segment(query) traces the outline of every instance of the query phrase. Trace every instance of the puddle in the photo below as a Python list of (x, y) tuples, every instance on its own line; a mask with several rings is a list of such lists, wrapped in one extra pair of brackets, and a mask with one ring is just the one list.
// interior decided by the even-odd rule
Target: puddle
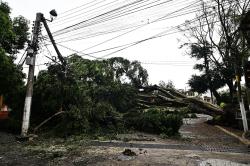
[(244, 164), (233, 162), (228, 160), (216, 159), (208, 159), (206, 160), (201, 162), (199, 166), (249, 166), (250, 164)]

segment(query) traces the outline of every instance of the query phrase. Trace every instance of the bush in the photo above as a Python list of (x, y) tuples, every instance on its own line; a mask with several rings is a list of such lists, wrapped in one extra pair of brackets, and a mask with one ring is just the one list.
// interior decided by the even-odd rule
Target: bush
[(121, 116), (115, 109), (112, 105), (106, 102), (99, 102), (94, 106), (90, 103), (83, 108), (75, 106), (76, 105), (70, 105), (69, 109), (65, 115), (64, 114), (63, 118), (60, 123), (56, 126), (54, 131), (57, 136), (62, 136), (76, 134), (87, 134), (94, 135), (111, 133), (115, 133), (124, 131), (124, 127), (123, 122), (121, 118)]
[(182, 124), (182, 116), (177, 112), (163, 111), (160, 109), (149, 109), (142, 113), (136, 112), (134, 112), (126, 115), (126, 123), (128, 126), (138, 130), (150, 133), (161, 134), (165, 134), (169, 136), (172, 136), (178, 134), (178, 131)]
[(226, 107), (226, 103), (222, 102), (220, 104), (220, 108), (224, 109)]
[(111, 103), (105, 102), (98, 102), (92, 111), (91, 116), (91, 120), (92, 124), (95, 124), (92, 126), (96, 126), (95, 128), (101, 127), (103, 129), (107, 129), (111, 131), (117, 132), (125, 129), (124, 128), (124, 127), (121, 114), (120, 113), (116, 111), (115, 107), (110, 104)]
[[(85, 110), (82, 109), (75, 106), (76, 105), (71, 105), (68, 111), (64, 114), (54, 119), (45, 125), (48, 126), (45, 128), (51, 128), (51, 126), (56, 126), (51, 129), (52, 135), (54, 134), (57, 136), (61, 136), (59, 137), (75, 134), (80, 134), (87, 133), (90, 129), (89, 118)], [(45, 127), (44, 125), (43, 128)]]
[(193, 112), (190, 116), (190, 118), (197, 118), (197, 115), (194, 113)]
[(235, 128), (240, 129), (242, 128), (241, 123), (239, 125), (237, 118), (236, 120), (235, 112), (238, 108), (237, 109), (236, 105), (229, 104), (225, 104), (223, 109), (224, 113), (223, 115), (219, 115), (215, 116), (212, 120), (208, 121), (208, 123), (214, 125), (218, 125), (227, 126)]
[(0, 129), (1, 131), (10, 132), (16, 134), (20, 134), (22, 122), (17, 120), (10, 117), (11, 118), (9, 118), (5, 120), (0, 120)]
[(250, 139), (250, 131), (248, 131), (244, 133), (244, 137), (247, 139)]

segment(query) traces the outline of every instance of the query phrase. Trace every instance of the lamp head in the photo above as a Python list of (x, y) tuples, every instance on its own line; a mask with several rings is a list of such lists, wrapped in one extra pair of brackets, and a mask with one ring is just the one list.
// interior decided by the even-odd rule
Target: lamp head
[(49, 12), (52, 17), (57, 17), (57, 11), (56, 13), (55, 9), (54, 9)]

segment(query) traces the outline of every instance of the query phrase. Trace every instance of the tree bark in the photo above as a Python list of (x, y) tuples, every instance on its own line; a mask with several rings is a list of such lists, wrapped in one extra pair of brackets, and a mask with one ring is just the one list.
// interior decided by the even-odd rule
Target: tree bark
[[(223, 114), (223, 111), (218, 106), (204, 101), (197, 98), (190, 98), (173, 89), (167, 89), (159, 87), (156, 85), (152, 86), (144, 87), (141, 88), (146, 90), (137, 96), (139, 97), (137, 100), (139, 106), (144, 106), (147, 108), (158, 106), (179, 107), (183, 107), (192, 106), (192, 108), (195, 108), (196, 113), (203, 113), (211, 115), (218, 115)], [(151, 94), (156, 90), (157, 90), (163, 93), (160, 94)]]
[(37, 126), (34, 128), (34, 133), (42, 126), (53, 118), (61, 114), (65, 113), (65, 111), (61, 111), (56, 113), (50, 117), (46, 119)]

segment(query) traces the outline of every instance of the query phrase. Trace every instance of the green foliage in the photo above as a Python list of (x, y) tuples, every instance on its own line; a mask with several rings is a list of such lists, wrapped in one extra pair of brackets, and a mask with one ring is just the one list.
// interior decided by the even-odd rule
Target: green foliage
[(161, 134), (165, 134), (169, 136), (172, 136), (178, 134), (178, 131), (182, 124), (182, 116), (177, 112), (164, 111), (160, 109), (155, 109), (151, 108), (153, 109), (149, 109), (142, 113), (137, 112), (133, 112), (126, 115), (125, 118), (127, 126), (132, 127), (137, 130), (152, 133)]
[(192, 90), (193, 90), (199, 93), (205, 93), (208, 89), (208, 85), (206, 81), (205, 75), (198, 76), (196, 75), (192, 75), (192, 76), (188, 81), (188, 83)]
[(220, 102), (220, 108), (224, 109), (226, 107), (226, 103), (222, 102), (221, 104)]
[(68, 70), (66, 75), (58, 65), (53, 65), (49, 66), (48, 70), (40, 72), (35, 83), (33, 110), (36, 110), (36, 114), (32, 114), (33, 118), (39, 121), (54, 114), (59, 110), (67, 111), (59, 120), (55, 120), (54, 124), (56, 132), (64, 135), (71, 134), (89, 133), (93, 134), (97, 133), (122, 132), (128, 127), (147, 132), (156, 133), (164, 133), (168, 135), (176, 135), (182, 123), (182, 116), (176, 112), (170, 112), (166, 110), (159, 110), (155, 109), (149, 110), (143, 113), (134, 112), (136, 104), (137, 88), (147, 84), (147, 75), (145, 69), (142, 68), (138, 62), (131, 62), (122, 58), (113, 58), (103, 61), (92, 61), (84, 59), (76, 55), (72, 55), (68, 60)]
[(0, 49), (0, 94), (4, 95), (5, 101), (6, 104), (9, 105), (10, 108), (17, 108), (16, 104), (19, 103), (20, 103), (20, 98), (17, 98), (23, 91), (24, 82), (23, 81), (24, 75), (20, 69), (14, 64), (12, 58), (6, 55), (5, 51), (1, 48)]
[[(205, 73), (198, 76), (196, 75), (192, 75), (190, 79), (189, 78), (188, 83), (192, 90), (193, 90), (199, 93), (205, 93), (209, 88), (209, 84), (208, 79), (206, 74)], [(220, 73), (216, 73), (216, 71), (212, 71), (211, 69), (210, 73), (212, 74), (210, 79), (211, 83), (212, 84), (214, 89), (218, 89), (224, 86), (225, 84), (225, 80), (223, 80), (219, 74)]]
[[(193, 89), (204, 93), (209, 88), (218, 101), (226, 101), (221, 99), (216, 90), (221, 87), (227, 85), (230, 92), (229, 100), (230, 104), (234, 102), (234, 95), (236, 91), (236, 87), (234, 84), (235, 75), (242, 76), (243, 74), (242, 70), (243, 66), (243, 62), (247, 60), (249, 56), (247, 45), (242, 43), (249, 39), (249, 35), (243, 31), (239, 31), (239, 27), (241, 22), (247, 18), (246, 15), (249, 5), (248, 1), (244, 0), (242, 1), (247, 5), (243, 8), (239, 2), (240, 1), (224, 0), (223, 1), (211, 0), (211, 2), (215, 4), (212, 8), (208, 8), (210, 5), (210, 0), (201, 4), (201, 10), (196, 13), (197, 21), (196, 27), (191, 20), (186, 22), (185, 29), (189, 29), (189, 33), (184, 32), (188, 42), (183, 45), (188, 46), (190, 51), (189, 56), (198, 60), (202, 60), (202, 62), (193, 67), (203, 73), (198, 76), (194, 76), (189, 80), (189, 84), (191, 84)], [(206, 24), (212, 20), (219, 20), (216, 23)], [(228, 8), (224, 8), (227, 4), (231, 4)], [(205, 24), (207, 25), (204, 26), (198, 26)], [(215, 13), (211, 15), (207, 13)]]
[(119, 118), (119, 113), (117, 113), (115, 109), (110, 103), (106, 102), (98, 102), (94, 108), (93, 109), (91, 113), (91, 120), (95, 123), (97, 123), (104, 126), (113, 125), (115, 126), (117, 118)]
[[(55, 64), (48, 67), (48, 70), (40, 72), (35, 82), (32, 110), (36, 110), (36, 112), (31, 114), (33, 126), (61, 110), (66, 111), (66, 113), (62, 118), (61, 123), (57, 124), (56, 131), (61, 132), (65, 129), (69, 134), (74, 133), (101, 132), (105, 129), (110, 131), (117, 132), (124, 130), (124, 125), (121, 114), (135, 107), (137, 91), (135, 87), (147, 84), (147, 75), (145, 69), (142, 68), (138, 62), (131, 62), (122, 58), (112, 58), (107, 60), (99, 61), (96, 60), (92, 61), (85, 59), (77, 55), (71, 55), (67, 60), (68, 64), (66, 74), (59, 65)], [(59, 123), (55, 119), (55, 123)]]
[(245, 134), (245, 138), (248, 139), (250, 139), (250, 131), (247, 131)]
[(5, 51), (0, 47), (0, 85), (0, 91), (2, 94), (6, 94), (14, 91), (14, 92), (18, 89), (23, 85), (22, 77), (24, 76), (21, 71), (13, 62), (12, 58), (6, 55)]
[(67, 113), (65, 118), (63, 122), (63, 123), (67, 123), (67, 125), (59, 124), (63, 126), (68, 128), (66, 128), (66, 131), (64, 127), (64, 130), (67, 132), (69, 132), (76, 133), (74, 132), (80, 133), (84, 133), (88, 132), (88, 131), (90, 127), (89, 120), (88, 121), (89, 115), (88, 116), (87, 111), (83, 111), (83, 110), (73, 105), (72, 105)]
[(0, 39), (0, 47), (2, 47), (6, 52), (11, 53), (12, 47), (12, 43), (13, 43), (15, 38), (15, 34), (14, 34), (12, 25), (10, 15), (9, 17), (10, 11), (10, 10), (9, 6), (5, 3), (1, 3), (0, 6)]
[(208, 123), (216, 124), (220, 125), (233, 127), (236, 128), (241, 128), (241, 126), (239, 126), (238, 121), (236, 118), (235, 114), (235, 110), (237, 110), (237, 106), (229, 104), (226, 104), (223, 109), (224, 113), (223, 115), (219, 115), (214, 117), (212, 121), (211, 121)]
[(29, 31), (28, 23), (29, 23), (23, 16), (19, 16), (19, 17), (14, 18), (12, 22), (13, 29), (14, 35), (15, 33), (15, 38), (14, 43), (13, 43), (15, 48), (13, 49), (18, 50), (23, 49), (25, 44), (29, 41), (29, 34), (28, 29)]
[(209, 43), (206, 41), (202, 42), (204, 43), (199, 43), (201, 42), (197, 43), (193, 44), (193, 42), (190, 46), (190, 56), (197, 59), (198, 60), (204, 59), (206, 57), (212, 54), (213, 53), (210, 47), (209, 48)]
[(14, 62), (15, 58), (14, 57), (18, 50), (23, 49), (28, 40), (28, 23), (25, 18), (20, 16), (12, 20), (10, 17), (11, 10), (7, 3), (1, 2), (0, 5), (0, 81), (0, 95), (4, 95), (4, 103), (8, 105), (8, 106), (12, 111), (9, 116), (11, 117), (3, 123), (5, 124), (0, 126), (1, 127), (13, 131), (19, 131), (21, 127), (21, 124), (23, 105), (25, 93), (23, 77), (26, 76), (22, 73), (22, 69), (17, 66)]
[(168, 88), (175, 89), (175, 87), (173, 81), (169, 80), (168, 79), (167, 83), (161, 80), (159, 83), (159, 86), (163, 88)]
[(197, 118), (197, 115), (194, 113), (193, 112), (190, 116), (190, 118)]
[(10, 14), (10, 8), (7, 3), (2, 3), (4, 2), (0, 3), (0, 47), (4, 49), (7, 53), (12, 54), (14, 54), (18, 52), (18, 50), (23, 49), (25, 44), (28, 40), (28, 34), (29, 36), (28, 29), (28, 22), (25, 18), (21, 16), (17, 17), (12, 20), (11, 21)]
[[(222, 101), (225, 103), (230, 103), (231, 101), (231, 99), (229, 91), (223, 91), (220, 93)], [(237, 104), (237, 98), (236, 94), (234, 94), (233, 99), (233, 101), (236, 102), (232, 104)]]

